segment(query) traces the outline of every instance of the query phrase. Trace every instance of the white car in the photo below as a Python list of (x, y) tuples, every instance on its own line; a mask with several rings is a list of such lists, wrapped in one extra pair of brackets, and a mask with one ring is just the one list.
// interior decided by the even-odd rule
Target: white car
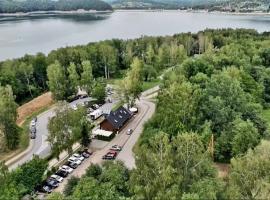
[(122, 147), (118, 145), (113, 145), (110, 149), (110, 150), (117, 151), (121, 151), (122, 149)]
[(32, 126), (30, 127), (35, 127), (36, 125), (36, 121), (32, 120), (30, 125)]
[(55, 180), (59, 183), (63, 182), (63, 177), (62, 177), (58, 175), (54, 175), (56, 174), (52, 175), (51, 174), (51, 178)]
[(66, 165), (63, 165), (63, 166), (58, 169), (60, 169), (69, 173), (72, 173), (73, 169), (70, 167)]
[(81, 163), (81, 160), (80, 160), (77, 158), (73, 156), (71, 156), (68, 160), (69, 162), (73, 162), (77, 164), (78, 165), (82, 164)]
[(74, 153), (76, 154), (73, 154), (73, 158), (74, 157), (80, 160), (81, 161), (83, 161), (85, 158), (81, 155), (77, 154), (79, 153)]

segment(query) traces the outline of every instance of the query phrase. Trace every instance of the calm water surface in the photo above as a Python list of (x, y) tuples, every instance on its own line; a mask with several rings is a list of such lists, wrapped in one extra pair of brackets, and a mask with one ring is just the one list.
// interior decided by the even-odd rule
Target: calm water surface
[(208, 28), (250, 28), (258, 30), (259, 32), (270, 31), (270, 16), (256, 16), (238, 15), (220, 14), (198, 13), (190, 13), (175, 11), (152, 12), (140, 11), (115, 11), (114, 13), (94, 16), (90, 15), (56, 16), (52, 15), (48, 16), (16, 17), (0, 17), (0, 60), (22, 56), (27, 53), (32, 54), (39, 52), (48, 53), (52, 50), (60, 47), (81, 44), (85, 44), (89, 42), (98, 41), (107, 39), (118, 38), (126, 39), (139, 37), (143, 35), (151, 35), (155, 36), (164, 35), (170, 35), (183, 32), (196, 32)]

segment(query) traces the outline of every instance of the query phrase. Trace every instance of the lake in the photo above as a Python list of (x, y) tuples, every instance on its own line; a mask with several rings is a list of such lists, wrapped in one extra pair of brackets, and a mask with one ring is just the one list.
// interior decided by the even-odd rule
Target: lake
[(270, 31), (270, 15), (238, 15), (215, 13), (195, 13), (179, 11), (116, 11), (108, 14), (98, 14), (92, 15), (88, 14), (78, 15), (59, 15), (55, 14), (18, 17), (0, 17), (0, 60), (11, 58), (21, 57), (25, 54), (34, 54), (38, 52), (48, 53), (52, 50), (61, 47), (81, 44), (108, 39), (117, 38), (126, 39), (139, 37), (143, 35), (158, 36), (170, 35), (183, 32), (195, 32), (209, 28), (248, 28), (255, 29), (260, 32), (266, 31)]

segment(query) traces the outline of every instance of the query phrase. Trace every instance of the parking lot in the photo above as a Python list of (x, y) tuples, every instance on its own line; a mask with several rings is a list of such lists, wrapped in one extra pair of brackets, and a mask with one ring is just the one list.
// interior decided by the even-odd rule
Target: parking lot
[[(132, 149), (139, 137), (142, 131), (144, 122), (148, 120), (153, 115), (155, 108), (155, 104), (149, 101), (145, 100), (141, 100), (138, 104), (139, 112), (134, 118), (129, 121), (129, 122), (113, 140), (109, 142), (101, 149), (94, 151), (92, 155), (81, 164), (66, 178), (65, 177), (64, 181), (54, 190), (58, 192), (62, 192), (68, 180), (72, 176), (81, 177), (85, 172), (88, 167), (92, 164), (100, 164), (105, 161), (101, 158), (109, 152), (110, 152), (113, 145), (118, 145), (122, 147), (121, 151), (117, 153), (116, 160), (120, 160), (124, 162), (129, 169), (135, 167), (135, 161), (133, 155)], [(129, 129), (133, 129), (133, 133), (130, 135), (126, 134)], [(91, 144), (90, 149), (91, 151)]]

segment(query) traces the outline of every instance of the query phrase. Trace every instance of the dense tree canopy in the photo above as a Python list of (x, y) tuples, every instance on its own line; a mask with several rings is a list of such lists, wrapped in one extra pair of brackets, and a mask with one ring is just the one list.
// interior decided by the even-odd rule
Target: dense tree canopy
[(24, 12), (45, 11), (55, 11), (53, 10), (62, 11), (69, 11), (81, 9), (90, 10), (112, 10), (111, 6), (108, 4), (102, 1), (98, 0), (78, 0), (74, 1), (70, 0), (61, 0), (57, 1), (47, 0), (28, 0), (24, 1), (12, 0), (1, 0), (0, 3), (0, 13), (9, 13)]
[(19, 142), (19, 134), (20, 132), (16, 124), (17, 112), (17, 105), (14, 100), (14, 96), (12, 90), (13, 89), (9, 86), (4, 87), (0, 85), (0, 134), (0, 138), (1, 144), (0, 151), (2, 151), (6, 150), (6, 148), (10, 149), (14, 149), (18, 146)]

